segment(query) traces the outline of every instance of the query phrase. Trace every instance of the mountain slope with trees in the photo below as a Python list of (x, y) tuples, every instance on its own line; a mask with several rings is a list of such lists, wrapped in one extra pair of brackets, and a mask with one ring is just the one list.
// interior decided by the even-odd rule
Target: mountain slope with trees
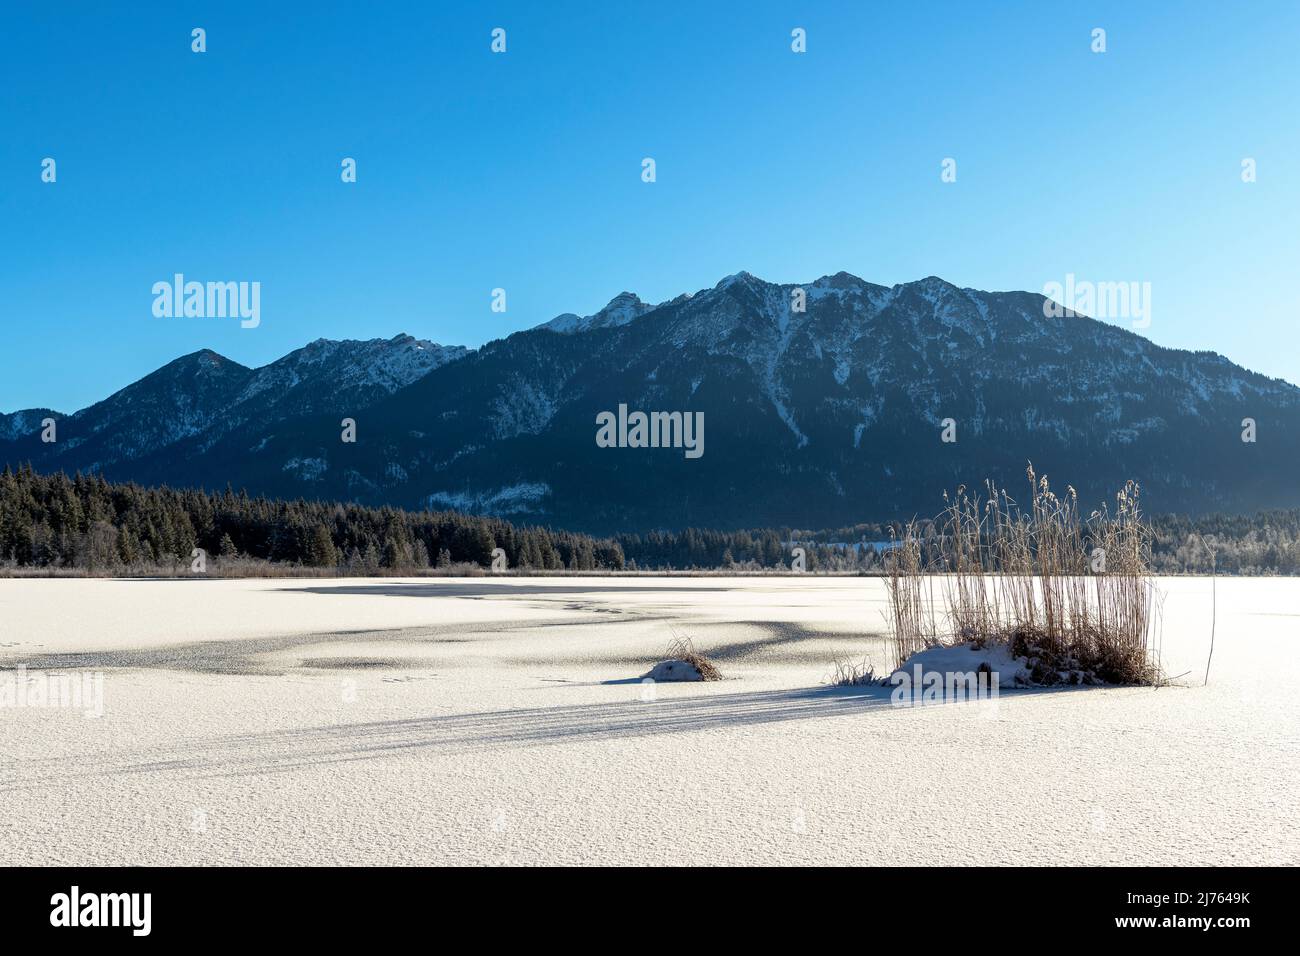
[[(417, 351), (412, 339), (349, 344), (343, 365), (296, 353), (256, 373), (207, 351), (179, 360), (103, 403), (59, 421), (59, 442), (43, 444), (34, 433), (0, 442), (0, 463), (100, 474), (111, 480), (180, 487), (235, 485), (268, 496), (469, 512), (605, 535), (685, 528), (831, 527), (928, 515), (944, 489), (985, 481), (1015, 487), (1026, 460), (1053, 476), (1069, 476), (1083, 501), (1103, 501), (1128, 479), (1138, 480), (1151, 512), (1239, 513), (1300, 506), (1300, 388), (1236, 366), (1220, 355), (1163, 348), (1126, 329), (1080, 316), (1053, 315), (1041, 294), (962, 289), (935, 277), (885, 288), (842, 272), (801, 285), (770, 283), (741, 272), (707, 289), (652, 306), (625, 292), (592, 317), (569, 316), (472, 350)], [(703, 414), (703, 457), (687, 459), (680, 448), (599, 447), (596, 417), (622, 405), (632, 410)], [(384, 373), (394, 354), (428, 356), (398, 376)], [(309, 389), (294, 383), (300, 369), (315, 369)], [(355, 441), (345, 441), (344, 419), (355, 422)], [(253, 376), (275, 380), (253, 390)]]

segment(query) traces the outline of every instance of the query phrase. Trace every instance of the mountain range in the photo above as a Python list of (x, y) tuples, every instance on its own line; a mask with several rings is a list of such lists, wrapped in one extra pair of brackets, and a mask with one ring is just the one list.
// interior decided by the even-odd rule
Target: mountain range
[[(842, 272), (801, 285), (768, 283), (742, 271), (698, 292), (653, 305), (625, 291), (592, 316), (569, 314), (473, 350), (404, 336), (366, 341), (318, 341), (255, 370), (206, 349), (180, 358), (96, 404), (68, 416), (42, 408), (0, 415), (0, 462), (174, 486), (239, 487), (270, 495), (463, 510), (599, 533), (686, 527), (831, 527), (935, 513), (943, 491), (992, 479), (1023, 494), (1025, 464), (1076, 490), (1086, 508), (1101, 506), (1129, 477), (1140, 481), (1147, 511), (1247, 511), (1300, 504), (1300, 388), (1238, 367), (1219, 354), (1162, 348), (1126, 329), (1081, 316), (1048, 316), (1041, 294), (961, 289), (936, 277), (885, 287)], [(704, 455), (690, 459), (678, 448), (598, 447), (597, 415), (631, 411), (704, 413)], [(41, 441), (41, 421), (57, 421), (57, 442)], [(1244, 419), (1254, 420), (1254, 442), (1242, 441)], [(344, 418), (354, 421), (355, 441), (344, 441)]]

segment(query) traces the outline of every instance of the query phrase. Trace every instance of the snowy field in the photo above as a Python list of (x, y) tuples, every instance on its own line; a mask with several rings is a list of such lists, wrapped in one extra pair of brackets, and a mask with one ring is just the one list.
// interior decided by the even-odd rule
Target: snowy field
[[(0, 864), (960, 864), (1300, 864), (1300, 580), (1219, 580), (1217, 641), (1209, 687), (1201, 688), (1210, 636), (1210, 580), (1165, 579), (1164, 663), (1185, 687), (1003, 692), (997, 704), (891, 708), (887, 690), (825, 686), (836, 657), (885, 663), (883, 587), (873, 578), (707, 578), (362, 580), (0, 580), (0, 668), (26, 667), (25, 685), (64, 673), (89, 689), (102, 673), (102, 717), (84, 717), (92, 692), (78, 709), (17, 703), (15, 671), (0, 671), (12, 697), (0, 711)], [(638, 679), (661, 657), (676, 629), (719, 662), (726, 681), (644, 687)]]

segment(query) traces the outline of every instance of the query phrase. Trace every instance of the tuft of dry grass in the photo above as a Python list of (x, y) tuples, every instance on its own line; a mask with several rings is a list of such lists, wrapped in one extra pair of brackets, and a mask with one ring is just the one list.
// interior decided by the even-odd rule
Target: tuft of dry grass
[(875, 674), (873, 666), (867, 658), (858, 663), (845, 659), (836, 659), (833, 665), (834, 669), (831, 680), (833, 686), (860, 686), (875, 685), (881, 683), (882, 678)]
[(908, 523), (890, 553), (886, 582), (892, 639), (898, 667), (912, 654), (931, 645), (994, 640), (1009, 642), (1015, 655), (1028, 657), (1036, 684), (1076, 683), (1159, 684), (1161, 670), (1152, 638), (1160, 607), (1150, 566), (1151, 532), (1139, 509), (1139, 486), (1130, 480), (1116, 496), (1114, 512), (1104, 508), (1082, 517), (1073, 487), (1060, 498), (1030, 464), (1027, 471), (1031, 491), (1029, 508), (1023, 510), (1005, 491), (988, 482), (984, 499), (960, 486), (923, 535), (917, 522)]
[(704, 681), (719, 681), (723, 679), (721, 673), (715, 663), (704, 655), (696, 651), (689, 636), (678, 635), (674, 630), (674, 638), (667, 650), (667, 658), (671, 660), (678, 660), (693, 666), (700, 674)]

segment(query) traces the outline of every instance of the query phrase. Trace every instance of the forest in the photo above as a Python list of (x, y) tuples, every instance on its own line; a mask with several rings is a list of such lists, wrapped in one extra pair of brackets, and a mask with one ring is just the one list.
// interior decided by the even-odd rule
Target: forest
[[(495, 549), (500, 549), (508, 570), (600, 572), (678, 570), (749, 572), (790, 570), (800, 548), (805, 571), (828, 573), (880, 573), (892, 539), (901, 532), (898, 524), (866, 523), (840, 529), (813, 531), (778, 528), (726, 531), (697, 528), (600, 538), (551, 528), (518, 526), (502, 519), (442, 511), (414, 511), (305, 500), (273, 500), (234, 491), (211, 492), (110, 483), (97, 476), (41, 475), (26, 467), (0, 471), (0, 572), (32, 569), (99, 574), (185, 573), (199, 551), (217, 570), (248, 575), (305, 568), (346, 574), (475, 573), (492, 568)], [(1256, 575), (1300, 573), (1300, 508), (1249, 515), (1149, 516), (1150, 564), (1157, 574), (1209, 573)], [(931, 541), (938, 534), (935, 522), (921, 521), (920, 534)]]

